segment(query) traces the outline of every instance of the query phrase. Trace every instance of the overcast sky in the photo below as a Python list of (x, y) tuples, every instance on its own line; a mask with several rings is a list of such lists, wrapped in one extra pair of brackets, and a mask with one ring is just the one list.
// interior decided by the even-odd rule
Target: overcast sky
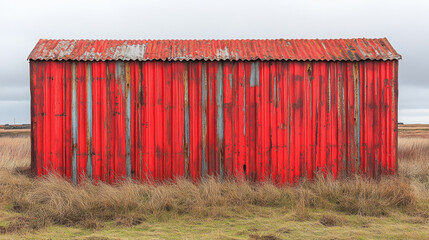
[(232, 39), (297, 38), (373, 38), (386, 37), (403, 58), (399, 64), (399, 121), (407, 123), (429, 123), (429, 79), (427, 59), (429, 55), (429, 1), (362, 0), (356, 1), (335, 0), (327, 1), (314, 0), (288, 1), (249, 0), (237, 1), (229, 0), (197, 1), (133, 1), (119, 0), (115, 1), (101, 0), (68, 1), (0, 0), (0, 124), (5, 123), (30, 123), (30, 99), (28, 63), (26, 59), (37, 41), (42, 38), (47, 39)]

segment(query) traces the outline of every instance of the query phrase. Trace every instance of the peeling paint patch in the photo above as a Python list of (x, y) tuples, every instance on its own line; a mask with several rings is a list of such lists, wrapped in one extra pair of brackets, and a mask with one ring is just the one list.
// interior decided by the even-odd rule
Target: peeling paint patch
[(251, 65), (250, 83), (251, 88), (252, 87), (259, 86), (259, 62), (252, 62)]

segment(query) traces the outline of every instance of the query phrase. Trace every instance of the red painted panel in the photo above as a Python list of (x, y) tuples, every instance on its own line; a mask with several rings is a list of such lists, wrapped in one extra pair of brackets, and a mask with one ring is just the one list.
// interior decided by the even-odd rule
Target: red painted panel
[[(55, 172), (70, 178), (87, 175), (96, 180), (114, 182), (128, 176), (143, 181), (152, 180), (161, 181), (184, 176), (197, 181), (205, 174), (257, 181), (273, 181), (280, 184), (293, 183), (304, 177), (312, 178), (316, 170), (337, 177), (346, 177), (357, 172), (377, 179), (383, 174), (395, 174), (397, 167), (397, 61), (333, 62), (244, 62), (240, 61), (214, 62), (77, 62), (31, 61), (30, 68), (32, 104), (32, 170), (39, 175)], [(76, 106), (71, 105), (76, 97)], [(76, 87), (72, 84), (73, 78), (76, 82)], [(128, 163), (127, 152), (131, 154)]]
[(191, 62), (188, 64), (189, 98), (189, 125), (192, 126), (192, 130), (190, 130), (189, 143), (189, 172), (188, 176), (195, 181), (200, 179), (202, 166), (202, 141), (201, 98), (201, 86), (202, 82), (201, 78), (202, 74), (202, 62)]
[(93, 176), (94, 180), (108, 181), (108, 173), (109, 175), (108, 166), (108, 134), (110, 130), (108, 126), (109, 119), (108, 116), (108, 111), (107, 74), (107, 67), (105, 61), (92, 65), (93, 93), (93, 132), (93, 171)]
[[(72, 67), (71, 63), (64, 62), (64, 68), (63, 70), (65, 78), (63, 93), (65, 97), (63, 103), (65, 110), (65, 126), (63, 130), (63, 136), (65, 140), (64, 151), (64, 157), (65, 155), (63, 172), (60, 173), (70, 178), (71, 177), (72, 163), (72, 133), (71, 113), (72, 107), (70, 103), (72, 102), (72, 90), (71, 92), (72, 86)], [(40, 63), (43, 64), (43, 62)]]
[(77, 148), (77, 177), (85, 176), (87, 172), (87, 165), (86, 167), (88, 157), (87, 140), (87, 83), (87, 64), (83, 62), (76, 62), (76, 73), (77, 87), (76, 85), (77, 107), (77, 136), (78, 140), (76, 148)]
[(142, 131), (142, 125), (141, 114), (142, 98), (143, 98), (141, 86), (141, 66), (139, 62), (129, 62), (130, 70), (130, 76), (131, 98), (131, 108), (136, 110), (131, 112), (131, 122), (136, 123), (131, 125), (131, 157), (132, 161), (131, 164), (132, 174), (132, 178), (136, 180), (142, 180), (142, 160), (143, 156), (142, 139), (139, 133), (143, 132)]

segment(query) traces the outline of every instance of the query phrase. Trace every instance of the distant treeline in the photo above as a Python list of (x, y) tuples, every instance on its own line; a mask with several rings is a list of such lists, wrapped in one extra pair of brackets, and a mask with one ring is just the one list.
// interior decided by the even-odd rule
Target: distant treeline
[(16, 124), (14, 125), (6, 124), (1, 127), (0, 128), (7, 129), (29, 129), (31, 128), (31, 124)]

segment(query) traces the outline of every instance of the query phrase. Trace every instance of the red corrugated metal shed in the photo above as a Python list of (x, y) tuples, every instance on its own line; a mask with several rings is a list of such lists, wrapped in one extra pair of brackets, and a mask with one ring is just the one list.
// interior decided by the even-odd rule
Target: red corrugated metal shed
[(229, 176), (259, 181), (270, 180), (280, 184), (297, 181), (302, 177), (312, 177), (316, 171), (330, 173), (337, 177), (345, 177), (357, 172), (376, 178), (385, 173), (394, 174), (397, 168), (396, 156), (397, 140), (397, 101), (398, 61), (401, 57), (385, 39), (291, 40), (40, 40), (30, 55), (32, 111), (32, 168), (39, 176), (53, 171), (71, 178), (75, 183), (83, 174), (95, 180), (113, 182), (124, 177), (130, 177), (141, 180), (164, 180), (184, 176), (197, 180), (204, 175)]

